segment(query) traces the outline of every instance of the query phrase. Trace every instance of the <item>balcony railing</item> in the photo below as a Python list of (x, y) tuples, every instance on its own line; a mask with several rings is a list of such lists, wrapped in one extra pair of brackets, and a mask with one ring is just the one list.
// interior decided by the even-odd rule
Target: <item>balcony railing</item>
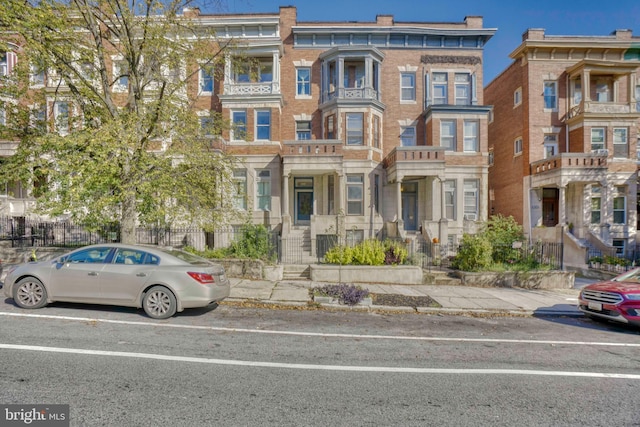
[(594, 154), (588, 153), (563, 153), (558, 156), (551, 158), (538, 161), (531, 163), (531, 174), (534, 175), (545, 173), (563, 168), (582, 169), (607, 168), (608, 163), (607, 158), (607, 154), (603, 153)]
[(323, 102), (328, 102), (335, 99), (360, 100), (379, 100), (379, 92), (372, 88), (342, 88), (328, 92), (323, 93)]
[(229, 83), (225, 84), (224, 91), (224, 95), (263, 95), (280, 94), (280, 82), (262, 82), (260, 83)]
[(412, 147), (395, 147), (392, 151), (384, 160), (384, 167), (388, 168), (393, 166), (397, 163), (404, 162), (445, 162), (445, 149), (441, 147), (423, 146), (414, 146)]
[(614, 114), (624, 114), (638, 111), (635, 103), (619, 103), (607, 102), (587, 101), (583, 101), (578, 104), (573, 106), (569, 111), (568, 118), (572, 118), (585, 113)]
[(339, 140), (308, 140), (304, 141), (284, 141), (282, 155), (285, 156), (342, 156), (343, 152), (343, 143)]

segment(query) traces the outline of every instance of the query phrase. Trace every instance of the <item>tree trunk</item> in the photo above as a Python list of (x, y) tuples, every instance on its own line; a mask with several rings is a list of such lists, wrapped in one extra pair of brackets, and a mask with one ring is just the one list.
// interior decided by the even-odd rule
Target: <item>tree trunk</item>
[(137, 214), (135, 193), (126, 197), (122, 205), (121, 230), (121, 242), (128, 244), (136, 244), (136, 230)]

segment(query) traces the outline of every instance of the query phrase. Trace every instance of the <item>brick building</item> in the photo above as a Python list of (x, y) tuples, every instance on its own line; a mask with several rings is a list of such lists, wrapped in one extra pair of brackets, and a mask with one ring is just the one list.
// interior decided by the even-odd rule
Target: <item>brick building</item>
[(640, 112), (640, 39), (627, 30), (618, 30), (608, 36), (552, 36), (539, 29), (530, 29), (523, 34), (522, 42), (510, 55), (514, 62), (485, 88), (485, 102), (493, 106), (493, 121), (488, 125), (493, 164), (489, 171), (490, 214), (513, 215), (531, 237), (564, 242), (571, 264), (584, 264), (584, 253), (588, 247), (627, 253), (635, 248), (637, 232), (637, 147)]

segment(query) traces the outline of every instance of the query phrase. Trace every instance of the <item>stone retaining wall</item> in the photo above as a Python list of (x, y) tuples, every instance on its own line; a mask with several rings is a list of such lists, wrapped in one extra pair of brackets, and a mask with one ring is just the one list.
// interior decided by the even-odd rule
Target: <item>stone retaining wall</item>
[(312, 281), (331, 283), (372, 283), (395, 284), (416, 285), (423, 284), (423, 271), (421, 267), (415, 266), (355, 266), (349, 265), (345, 266), (333, 265), (310, 265), (310, 277)]
[(545, 271), (523, 272), (480, 272), (476, 273), (457, 271), (454, 274), (461, 279), (461, 284), (465, 286), (486, 287), (515, 287), (527, 289), (570, 289), (574, 287), (575, 272), (571, 271)]

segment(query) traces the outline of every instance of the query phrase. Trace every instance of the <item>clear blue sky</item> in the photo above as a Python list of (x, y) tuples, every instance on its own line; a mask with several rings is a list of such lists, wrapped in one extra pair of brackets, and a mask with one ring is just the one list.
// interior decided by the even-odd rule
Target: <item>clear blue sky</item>
[[(530, 1), (516, 0), (321, 0), (201, 0), (203, 13), (245, 13), (278, 12), (279, 6), (292, 5), (297, 6), (298, 21), (375, 21), (377, 14), (390, 14), (397, 21), (462, 22), (465, 16), (484, 16), (484, 28), (496, 28), (497, 32), (485, 47), (484, 68), (486, 85), (512, 62), (508, 55), (521, 43), (522, 34), (529, 28), (544, 28), (547, 35), (608, 35), (616, 29), (632, 29), (635, 36), (640, 36), (640, 0), (536, 0)], [(208, 7), (212, 1), (222, 3), (217, 7)]]

